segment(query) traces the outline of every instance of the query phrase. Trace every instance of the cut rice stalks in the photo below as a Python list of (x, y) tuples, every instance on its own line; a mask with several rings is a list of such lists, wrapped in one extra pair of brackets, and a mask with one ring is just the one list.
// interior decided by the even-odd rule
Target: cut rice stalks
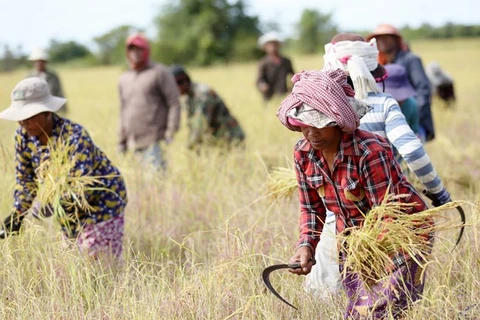
[(277, 167), (270, 172), (267, 181), (265, 185), (266, 195), (276, 200), (285, 199), (291, 199), (297, 191), (298, 187), (295, 170), (293, 168)]
[[(86, 156), (80, 153), (74, 154), (76, 146), (63, 139), (54, 140), (52, 138), (49, 142), (49, 156), (42, 160), (39, 166), (35, 171), (36, 179), (32, 187), (36, 195), (36, 200), (42, 209), (50, 210), (56, 221), (63, 226), (69, 226), (76, 221), (79, 213), (89, 213), (92, 209), (87, 198), (87, 193), (96, 190), (103, 190), (97, 186), (104, 184), (96, 177), (82, 174), (82, 170), (75, 170), (75, 165), (80, 158)], [(65, 210), (74, 211), (74, 214), (67, 214)]]
[(453, 209), (466, 202), (451, 202), (444, 205), (417, 213), (409, 214), (404, 213), (414, 207), (417, 203), (403, 203), (399, 200), (409, 195), (390, 195), (384, 199), (381, 205), (373, 207), (366, 216), (362, 226), (347, 228), (341, 234), (337, 235), (343, 255), (342, 261), (344, 270), (355, 274), (366, 284), (378, 283), (391, 275), (394, 266), (393, 261), (400, 258), (411, 259), (423, 268), (427, 264), (433, 245), (433, 236), (435, 232), (460, 228), (461, 224), (452, 223), (439, 214), (443, 211)]

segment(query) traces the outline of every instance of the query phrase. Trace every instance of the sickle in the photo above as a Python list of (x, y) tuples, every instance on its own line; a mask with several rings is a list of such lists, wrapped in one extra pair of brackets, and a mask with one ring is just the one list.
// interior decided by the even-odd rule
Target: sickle
[[(459, 213), (461, 218), (462, 224), (455, 246), (457, 246), (459, 243), (463, 235), (465, 227), (466, 221), (466, 219), (464, 211), (462, 207), (457, 205), (456, 209), (457, 209)], [(427, 197), (432, 201), (432, 205), (436, 207), (440, 206), (441, 204), (432, 193), (428, 192), (430, 191), (423, 190), (423, 194)]]
[[(262, 278), (265, 285), (276, 297), (286, 304), (295, 309), (297, 310), (299, 309), (291, 304), (280, 295), (273, 287), (270, 281), (270, 275), (272, 271), (283, 269), (297, 269), (301, 268), (301, 267), (300, 263), (294, 263), (290, 264), (279, 264), (270, 266), (264, 269), (262, 273)], [(315, 265), (316, 261), (312, 258), (312, 264)]]

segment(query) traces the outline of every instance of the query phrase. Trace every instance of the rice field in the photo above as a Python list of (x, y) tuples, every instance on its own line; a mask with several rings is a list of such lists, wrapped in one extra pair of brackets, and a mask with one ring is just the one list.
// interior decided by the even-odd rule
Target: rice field
[[(302, 288), (303, 279), (282, 271), (272, 274), (272, 283), (282, 295), (301, 310), (296, 311), (283, 304), (264, 288), (260, 275), (263, 268), (270, 264), (287, 262), (294, 252), (298, 234), (299, 207), (296, 198), (273, 200), (265, 195), (265, 184), (273, 167), (291, 167), (294, 145), (300, 135), (284, 129), (275, 116), (279, 99), (265, 106), (255, 88), (256, 64), (250, 63), (189, 70), (194, 81), (209, 83), (221, 95), (247, 134), (246, 149), (227, 152), (209, 148), (198, 154), (187, 149), (185, 120), (174, 142), (165, 148), (169, 168), (166, 175), (155, 174), (138, 165), (132, 155), (122, 156), (116, 153), (118, 118), (117, 82), (122, 69), (118, 67), (84, 69), (58, 68), (69, 102), (69, 117), (85, 126), (96, 144), (101, 147), (120, 169), (126, 178), (130, 201), (126, 213), (126, 234), (123, 264), (113, 270), (83, 259), (73, 247), (66, 245), (57, 226), (48, 220), (27, 219), (23, 236), (0, 241), (0, 319), (343, 319), (345, 300), (344, 295), (320, 301)], [(426, 146), (436, 168), (454, 199), (476, 202), (480, 188), (480, 154), (478, 150), (480, 114), (477, 109), (480, 84), (480, 40), (453, 40), (449, 41), (412, 42), (412, 49), (423, 57), (424, 64), (436, 59), (455, 79), (458, 99), (455, 109), (447, 109), (436, 99), (433, 106), (437, 138)], [(460, 247), (453, 248), (458, 230), (439, 232), (432, 261), (429, 265), (424, 299), (416, 304), (405, 319), (480, 319), (480, 238), (478, 224), (480, 212), (469, 205), (466, 209), (468, 226)], [(13, 134), (17, 124), (2, 121), (0, 125), (0, 219), (10, 214), (14, 182)], [(8, 107), (10, 91), (26, 72), (0, 74), (0, 108)], [(292, 56), (296, 70), (321, 68), (322, 60), (320, 56)], [(455, 211), (449, 211), (453, 223), (460, 221)]]

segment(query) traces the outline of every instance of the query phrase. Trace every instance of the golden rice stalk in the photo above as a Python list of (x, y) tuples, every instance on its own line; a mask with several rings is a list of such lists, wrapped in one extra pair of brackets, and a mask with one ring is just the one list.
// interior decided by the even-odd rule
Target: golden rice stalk
[[(86, 193), (96, 189), (92, 186), (102, 184), (96, 177), (85, 175), (82, 176), (79, 170), (75, 171), (75, 164), (83, 154), (74, 154), (75, 146), (62, 139), (52, 140), (49, 141), (49, 156), (43, 160), (36, 170), (36, 178), (35, 182), (36, 192), (36, 199), (42, 207), (50, 206), (57, 221), (63, 225), (69, 225), (69, 223), (74, 221), (79, 212), (88, 213), (92, 209), (87, 200)], [(74, 210), (75, 216), (67, 215), (64, 208)]]
[[(439, 214), (444, 211), (456, 208), (462, 202), (451, 202), (442, 206), (426, 210), (420, 213), (408, 214), (403, 213), (416, 205), (414, 203), (402, 203), (398, 201), (403, 195), (398, 196), (390, 195), (384, 199), (381, 205), (374, 207), (365, 217), (363, 226), (348, 228), (337, 237), (345, 254), (343, 263), (345, 269), (356, 274), (367, 284), (375, 283), (389, 276), (393, 267), (392, 258), (395, 254), (402, 253), (407, 255), (421, 266), (425, 265), (430, 254), (432, 244), (428, 240), (428, 235), (438, 231), (460, 228), (461, 224), (453, 224)], [(432, 223), (435, 217), (435, 224)]]
[(291, 199), (297, 190), (298, 186), (297, 183), (295, 170), (293, 168), (275, 167), (270, 173), (267, 181), (265, 185), (266, 195), (271, 197), (276, 200), (283, 199)]

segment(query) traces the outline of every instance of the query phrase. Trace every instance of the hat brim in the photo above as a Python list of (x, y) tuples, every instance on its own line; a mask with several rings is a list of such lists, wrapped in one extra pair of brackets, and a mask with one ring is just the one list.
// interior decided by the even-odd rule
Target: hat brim
[(368, 41), (369, 41), (373, 38), (375, 38), (379, 36), (389, 35), (397, 37), (400, 39), (402, 39), (402, 36), (399, 34), (394, 33), (390, 32), (379, 32), (377, 33), (373, 33), (367, 36), (366, 39)]
[(0, 113), (0, 119), (12, 121), (23, 121), (43, 112), (51, 112), (55, 113), (63, 107), (67, 101), (65, 98), (56, 97), (51, 95), (43, 101), (39, 101), (28, 103), (19, 103), (18, 101), (14, 101), (9, 107)]
[(259, 46), (260, 48), (264, 48), (266, 44), (271, 43), (276, 43), (280, 46), (284, 43), (281, 40), (277, 39), (266, 39), (268, 40), (261, 41), (259, 42)]
[(40, 61), (49, 62), (47, 61), (49, 60), (44, 57), (32, 57), (28, 59), (28, 60), (32, 62), (36, 61)]

